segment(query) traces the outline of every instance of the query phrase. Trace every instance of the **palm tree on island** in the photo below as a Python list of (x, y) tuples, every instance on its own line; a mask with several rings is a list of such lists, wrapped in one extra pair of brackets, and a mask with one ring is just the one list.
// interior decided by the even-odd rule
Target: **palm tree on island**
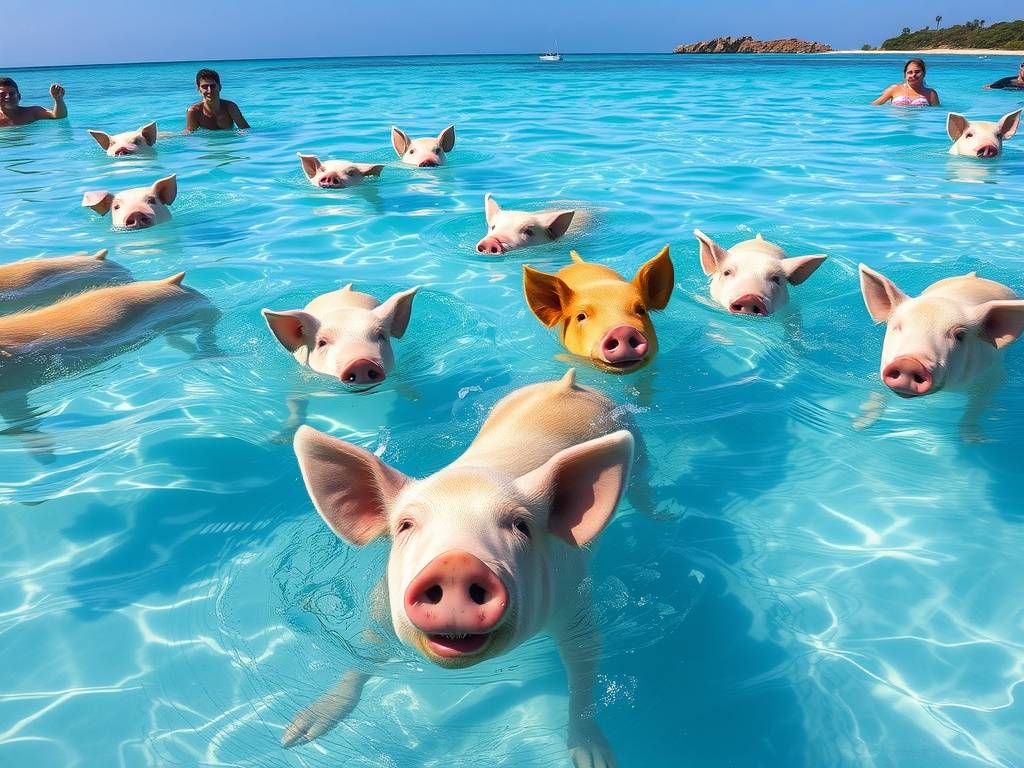
[(941, 15), (937, 15), (935, 18), (936, 24), (936, 29), (940, 29), (941, 22), (943, 17)]

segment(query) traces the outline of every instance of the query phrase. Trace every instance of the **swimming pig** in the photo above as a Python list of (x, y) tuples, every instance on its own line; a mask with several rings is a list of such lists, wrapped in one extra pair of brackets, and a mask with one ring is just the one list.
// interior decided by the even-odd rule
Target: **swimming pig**
[(300, 363), (318, 372), (337, 378), (346, 385), (363, 388), (371, 387), (384, 381), (395, 362), (390, 339), (403, 337), (410, 321), (413, 301), (418, 287), (395, 294), (382, 303), (369, 295), (353, 291), (349, 283), (338, 290), (321, 295), (312, 301), (302, 310), (273, 311), (263, 308), (264, 318), (277, 339)]
[(1024, 332), (1024, 304), (1011, 289), (997, 282), (977, 277), (975, 273), (940, 280), (927, 288), (920, 296), (913, 298), (902, 292), (891, 280), (861, 264), (859, 268), (862, 294), (869, 313), (876, 323), (887, 323), (881, 358), (880, 378), (890, 390), (903, 397), (923, 396), (947, 389), (966, 389), (971, 396), (964, 424), (969, 429), (993, 395), (1002, 372), (1001, 351)]
[(1012, 137), (1016, 132), (1020, 124), (1022, 109), (1005, 115), (996, 123), (989, 121), (970, 121), (963, 115), (950, 112), (947, 117), (947, 133), (954, 142), (948, 154), (986, 158), (992, 158), (1001, 154), (1003, 141)]
[(99, 130), (89, 130), (88, 132), (105, 151), (110, 157), (135, 154), (153, 147), (157, 140), (157, 122), (152, 122), (134, 131), (129, 131), (111, 135)]
[(437, 138), (424, 138), (412, 139), (405, 133), (396, 127), (392, 126), (392, 145), (403, 163), (424, 167), (436, 167), (446, 164), (446, 153), (451, 152), (455, 144), (455, 128), (452, 124), (442, 131)]
[(828, 258), (821, 254), (786, 258), (782, 249), (757, 234), (755, 238), (743, 241), (726, 250), (698, 229), (693, 231), (699, 243), (701, 265), (706, 275), (711, 276), (710, 293), (713, 299), (734, 314), (766, 316), (776, 311), (788, 303), (788, 285), (800, 285)]
[(573, 219), (575, 210), (547, 211), (533, 213), (502, 209), (490, 193), (485, 196), (485, 211), (488, 233), (476, 246), (477, 253), (497, 255), (519, 248), (552, 242), (564, 235)]
[(107, 284), (124, 281), (130, 279), (130, 273), (118, 264), (106, 260), (108, 249), (102, 249), (91, 255), (81, 253), (60, 257), (28, 259), (0, 266), (0, 313), (6, 314), (46, 303), (64, 295)]
[(45, 307), (0, 317), (0, 415), (9, 422), (23, 421), (20, 434), (34, 432), (32, 415), (27, 402), (28, 390), (52, 379), (94, 366), (153, 337), (157, 333), (192, 320), (200, 331), (198, 346), (213, 349), (212, 324), (218, 313), (201, 294), (182, 285), (183, 272), (161, 280), (126, 283), (83, 292)]
[(631, 372), (647, 364), (657, 352), (657, 337), (648, 312), (666, 308), (674, 286), (674, 269), (667, 244), (657, 255), (641, 266), (630, 282), (608, 267), (583, 261), (577, 252), (571, 251), (572, 263), (553, 275), (524, 266), (524, 290), (530, 309), (548, 329), (559, 325), (561, 342), (573, 354), (590, 359), (598, 368), (617, 373)]
[[(399, 640), (436, 665), (460, 670), (507, 653), (540, 632), (554, 636), (567, 671), (569, 687), (569, 748), (575, 766), (615, 766), (615, 758), (593, 715), (595, 685), (600, 641), (592, 610), (588, 576), (588, 548), (611, 518), (628, 479), (634, 439), (613, 417), (614, 404), (597, 391), (576, 385), (572, 369), (561, 380), (524, 387), (498, 401), (468, 449), (448, 466), (422, 480), (410, 478), (364, 449), (303, 426), (296, 435), (294, 446), (307, 490), (318, 512), (337, 535), (353, 545), (364, 545), (382, 536), (392, 540), (379, 612), (387, 612)], [(369, 674), (350, 670), (334, 690), (294, 717), (282, 740), (287, 747), (325, 734), (354, 709)]]
[(343, 188), (359, 185), (366, 176), (380, 176), (384, 166), (379, 164), (354, 163), (346, 160), (333, 160), (321, 161), (317, 156), (298, 153), (304, 172), (312, 185), (322, 188)]
[(172, 217), (167, 206), (173, 203), (177, 195), (176, 175), (171, 175), (155, 182), (149, 187), (141, 187), (125, 190), (115, 195), (107, 191), (96, 191), (86, 192), (83, 197), (82, 206), (91, 208), (102, 216), (109, 211), (112, 216), (112, 223), (115, 228), (143, 229), (168, 220)]

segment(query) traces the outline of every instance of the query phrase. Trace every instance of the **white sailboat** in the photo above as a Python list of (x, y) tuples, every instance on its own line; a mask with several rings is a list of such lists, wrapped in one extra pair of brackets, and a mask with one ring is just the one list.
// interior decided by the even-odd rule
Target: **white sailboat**
[(542, 53), (538, 58), (542, 61), (562, 61), (562, 56), (557, 52), (558, 48), (557, 39), (556, 37), (555, 42), (554, 52), (550, 52)]

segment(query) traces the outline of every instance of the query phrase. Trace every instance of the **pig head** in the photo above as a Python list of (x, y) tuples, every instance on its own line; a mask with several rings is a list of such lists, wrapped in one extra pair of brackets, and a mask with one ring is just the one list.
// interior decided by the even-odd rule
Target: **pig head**
[(565, 234), (574, 218), (575, 210), (547, 211), (532, 213), (503, 209), (489, 192), (485, 197), (485, 213), (488, 230), (487, 235), (477, 243), (476, 249), (479, 254), (499, 255), (515, 249), (552, 242)]
[(616, 373), (632, 372), (646, 365), (657, 352), (657, 337), (649, 313), (666, 307), (674, 286), (674, 269), (667, 244), (657, 255), (641, 266), (630, 282), (605, 266), (586, 262), (574, 251), (570, 254), (574, 262), (553, 275), (524, 266), (524, 290), (528, 304), (537, 318), (548, 328), (558, 327), (561, 341), (571, 353), (589, 359), (597, 367)]
[(88, 132), (105, 151), (111, 157), (135, 154), (152, 148), (157, 140), (157, 122), (152, 122), (134, 131), (130, 131), (114, 134), (110, 134), (97, 130), (89, 130)]
[(947, 117), (947, 132), (953, 143), (948, 154), (984, 158), (993, 158), (1001, 154), (1003, 141), (1014, 136), (1020, 125), (1022, 110), (1018, 109), (1014, 112), (1005, 115), (996, 123), (989, 121), (970, 121), (961, 114), (950, 112)]
[(859, 268), (862, 294), (869, 313), (876, 323), (887, 323), (881, 358), (880, 374), (883, 383), (901, 397), (913, 397), (931, 394), (946, 389), (963, 389), (980, 376), (992, 365), (1001, 349), (1017, 339), (1024, 330), (1024, 304), (1009, 288), (996, 282), (977, 277), (975, 273), (943, 280), (932, 285), (919, 296), (912, 298), (899, 289), (892, 280), (862, 264)]
[(379, 177), (384, 166), (379, 164), (355, 163), (345, 160), (333, 160), (321, 161), (317, 156), (298, 153), (303, 171), (312, 185), (326, 189), (337, 189), (355, 186), (361, 183), (367, 176), (375, 176)]
[(699, 230), (693, 230), (699, 244), (701, 265), (705, 274), (711, 277), (710, 294), (714, 300), (733, 314), (767, 316), (786, 305), (789, 299), (788, 286), (801, 284), (822, 264), (827, 256), (821, 254), (786, 258), (781, 248), (767, 241), (759, 233), (755, 238), (741, 242), (727, 250)]
[(113, 227), (125, 229), (144, 229), (172, 218), (168, 207), (176, 200), (177, 192), (176, 175), (171, 175), (155, 182), (149, 187), (141, 187), (125, 190), (116, 194), (105, 191), (91, 191), (84, 194), (81, 206), (91, 208), (102, 216), (111, 213)]
[(272, 311), (268, 309), (261, 310), (266, 322), (277, 339), (300, 363), (318, 372), (338, 379), (349, 387), (365, 389), (383, 382), (396, 363), (390, 339), (403, 337), (411, 318), (412, 304), (418, 287), (395, 294), (382, 303), (368, 295), (353, 291), (350, 284), (338, 290), (318, 297), (301, 310)]
[(424, 138), (412, 139), (405, 133), (397, 127), (392, 127), (392, 143), (396, 152), (404, 163), (421, 167), (438, 167), (446, 164), (446, 155), (451, 152), (455, 145), (455, 128), (452, 124), (446, 128), (435, 138)]

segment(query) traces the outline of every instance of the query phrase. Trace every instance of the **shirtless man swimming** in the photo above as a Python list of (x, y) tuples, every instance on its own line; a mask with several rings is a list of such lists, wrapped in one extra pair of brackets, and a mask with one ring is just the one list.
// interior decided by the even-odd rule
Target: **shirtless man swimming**
[(20, 126), (30, 124), (38, 120), (47, 119), (62, 119), (67, 117), (67, 109), (64, 101), (65, 89), (59, 84), (51, 84), (50, 93), (54, 101), (53, 108), (49, 110), (40, 106), (32, 106), (24, 107), (20, 106), (21, 95), (16, 82), (12, 79), (7, 77), (0, 77), (0, 127)]
[(218, 73), (210, 69), (200, 69), (196, 76), (197, 89), (203, 97), (201, 101), (189, 107), (186, 114), (186, 126), (185, 133), (190, 133), (201, 127), (211, 130), (224, 130), (233, 128), (248, 129), (249, 125), (234, 102), (220, 99), (221, 84)]

